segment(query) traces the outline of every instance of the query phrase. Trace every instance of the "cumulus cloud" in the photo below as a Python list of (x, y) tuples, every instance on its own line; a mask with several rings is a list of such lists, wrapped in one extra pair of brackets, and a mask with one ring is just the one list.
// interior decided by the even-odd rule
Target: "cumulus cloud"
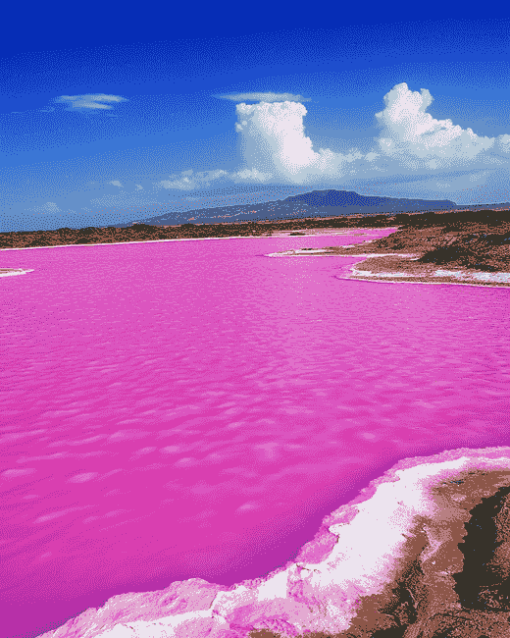
[(117, 187), (122, 188), (122, 184), (121, 183), (119, 180), (113, 180), (109, 182), (108, 183)]
[(83, 94), (85, 95), (66, 96), (66, 95), (55, 98), (54, 102), (67, 104), (69, 108), (65, 110), (92, 110), (96, 109), (105, 110), (110, 110), (114, 107), (109, 103), (116, 103), (128, 101), (126, 98), (120, 96), (101, 94)]
[(310, 101), (312, 98), (306, 98), (300, 95), (296, 95), (289, 93), (258, 92), (251, 92), (249, 93), (242, 93), (226, 95), (220, 95), (214, 96), (222, 99), (226, 99), (239, 102), (253, 101), (262, 102), (282, 102), (286, 101), (291, 102), (301, 102)]
[(397, 85), (384, 96), (386, 108), (375, 115), (383, 129), (377, 143), (380, 151), (385, 155), (399, 160), (403, 165), (413, 169), (422, 168), (434, 169), (463, 166), (470, 163), (482, 153), (494, 147), (496, 138), (477, 136), (470, 128), (464, 129), (448, 120), (437, 120), (425, 111), (432, 104), (433, 98), (427, 89), (412, 92), (405, 82)]
[(350, 164), (360, 160), (371, 162), (377, 157), (376, 152), (366, 155), (355, 149), (347, 154), (337, 153), (327, 149), (314, 150), (312, 141), (305, 133), (303, 119), (308, 110), (300, 103), (287, 101), (270, 103), (264, 102), (252, 105), (238, 104), (236, 108), (238, 119), (235, 130), (241, 134), (241, 146), (246, 166), (244, 170), (259, 175), (269, 175), (286, 182), (302, 184), (333, 177), (339, 177), (347, 171)]
[[(333, 151), (329, 148), (316, 148), (305, 130), (304, 119), (308, 111), (302, 102), (310, 99), (297, 95), (282, 93), (246, 93), (218, 96), (222, 98), (237, 101), (235, 129), (239, 135), (242, 163), (237, 169), (230, 171), (220, 169), (200, 172), (189, 170), (174, 174), (154, 184), (155, 190), (163, 189), (189, 191), (207, 188), (219, 181), (265, 184), (269, 183), (288, 184), (309, 187), (344, 187), (376, 178), (391, 181), (395, 177), (401, 183), (411, 179), (414, 185), (407, 190), (406, 196), (437, 192), (442, 196), (448, 191), (460, 193), (467, 188), (485, 183), (492, 169), (510, 169), (510, 134), (493, 137), (479, 136), (470, 128), (465, 129), (448, 119), (440, 120), (426, 112), (434, 100), (429, 90), (411, 91), (406, 83), (400, 83), (387, 92), (384, 98), (385, 109), (374, 115), (381, 132), (361, 149), (355, 147), (346, 152)], [(246, 104), (246, 100), (259, 101), (254, 104)]]
[(375, 115), (381, 130), (380, 135), (373, 139), (373, 146), (366, 153), (354, 147), (347, 153), (335, 152), (327, 148), (314, 149), (312, 141), (305, 133), (304, 120), (307, 110), (302, 103), (291, 101), (251, 104), (241, 103), (236, 106), (237, 117), (236, 130), (241, 135), (241, 146), (245, 167), (236, 173), (237, 178), (244, 174), (245, 179), (263, 178), (303, 185), (343, 181), (350, 179), (399, 174), (419, 173), (427, 175), (454, 168), (478, 170), (492, 166), (508, 165), (507, 155), (510, 155), (510, 134), (493, 138), (476, 135), (471, 128), (464, 129), (448, 120), (438, 120), (426, 112), (433, 99), (428, 89), (412, 92), (404, 82), (392, 88), (384, 97), (385, 109)]

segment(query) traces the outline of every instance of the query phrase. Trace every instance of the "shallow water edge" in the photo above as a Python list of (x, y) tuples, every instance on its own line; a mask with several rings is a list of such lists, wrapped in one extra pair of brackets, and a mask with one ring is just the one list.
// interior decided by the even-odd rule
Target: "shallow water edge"
[[(478, 449), (459, 448), (431, 456), (403, 459), (361, 491), (357, 497), (325, 517), (314, 539), (303, 546), (296, 559), (262, 578), (244, 581), (231, 587), (216, 585), (200, 579), (175, 582), (162, 591), (114, 596), (101, 609), (90, 609), (56, 630), (45, 633), (40, 638), (141, 638), (149, 635), (153, 638), (244, 638), (316, 636), (369, 636), (378, 631), (429, 627), (435, 630), (458, 616), (471, 619), (462, 636), (470, 637), (472, 631), (493, 631), (490, 635), (497, 636), (504, 615), (507, 629), (508, 600), (499, 598), (498, 581), (489, 591), (475, 560), (470, 559), (470, 521), (477, 514), (484, 502), (499, 499), (498, 504), (483, 521), (489, 543), (494, 515), (499, 516), (499, 538), (493, 544), (493, 572), (505, 565), (504, 554), (496, 552), (497, 547), (510, 542), (510, 535), (501, 514), (508, 514), (509, 507), (502, 499), (510, 494), (510, 446)], [(476, 604), (481, 594), (500, 602), (498, 607), (488, 614)]]

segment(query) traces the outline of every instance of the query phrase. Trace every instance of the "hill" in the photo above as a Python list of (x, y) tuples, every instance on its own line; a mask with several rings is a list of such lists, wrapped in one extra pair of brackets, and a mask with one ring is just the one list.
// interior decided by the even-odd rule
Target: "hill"
[(300, 218), (384, 214), (393, 215), (397, 213), (448, 210), (454, 210), (467, 207), (460, 207), (450, 200), (436, 200), (408, 199), (372, 196), (364, 196), (355, 192), (329, 189), (321, 191), (315, 191), (270, 202), (198, 209), (187, 211), (174, 211), (158, 216), (115, 225), (116, 228), (123, 228), (142, 223), (159, 226), (183, 224), (191, 221), (197, 224), (208, 224), (229, 221), (253, 221), (295, 219)]

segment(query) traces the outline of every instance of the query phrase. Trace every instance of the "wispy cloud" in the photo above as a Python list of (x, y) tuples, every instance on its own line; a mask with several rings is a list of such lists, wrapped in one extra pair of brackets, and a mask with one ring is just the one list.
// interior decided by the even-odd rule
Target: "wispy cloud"
[(118, 103), (128, 101), (127, 98), (115, 95), (97, 94), (86, 94), (82, 95), (68, 96), (66, 95), (60, 96), (54, 99), (54, 103), (62, 103), (67, 104), (69, 108), (65, 110), (110, 110), (114, 107), (109, 103)]
[(139, 185), (141, 184), (136, 184), (135, 186), (137, 191), (142, 190), (143, 190), (143, 186)]
[(61, 209), (55, 202), (47, 202), (40, 206), (36, 206), (32, 208), (24, 209), (32, 212), (36, 212), (48, 214), (65, 213), (74, 213), (76, 210), (69, 209), (65, 210)]
[(29, 209), (26, 209), (34, 212), (51, 213), (55, 213), (62, 212), (62, 211), (55, 202), (48, 202), (43, 205), (34, 207)]
[(247, 93), (242, 93), (226, 95), (219, 95), (213, 96), (222, 99), (226, 99), (238, 102), (250, 101), (267, 102), (303, 102), (310, 101), (312, 98), (306, 98), (300, 95), (296, 95), (289, 93), (258, 92), (257, 92), (251, 92)]
[(240, 182), (244, 181), (264, 183), (269, 181), (273, 176), (273, 174), (268, 172), (264, 173), (256, 168), (248, 169), (246, 168), (241, 170), (234, 172), (230, 174), (232, 178), (235, 182)]
[(122, 184), (121, 183), (119, 180), (113, 180), (109, 182), (108, 183), (117, 187), (122, 188)]
[(223, 177), (227, 177), (230, 175), (227, 171), (218, 169), (218, 170), (207, 171), (195, 173), (191, 170), (183, 171), (180, 173), (170, 175), (168, 179), (162, 180), (155, 185), (156, 187), (168, 189), (189, 190), (193, 190), (197, 188), (207, 187), (214, 181)]
[(270, 173), (265, 173), (255, 168), (251, 169), (245, 168), (237, 171), (213, 170), (194, 173), (193, 169), (170, 175), (168, 179), (157, 182), (154, 186), (157, 189), (191, 190), (189, 191), (211, 187), (212, 183), (218, 180), (229, 180), (237, 184), (242, 183), (266, 183), (274, 176)]

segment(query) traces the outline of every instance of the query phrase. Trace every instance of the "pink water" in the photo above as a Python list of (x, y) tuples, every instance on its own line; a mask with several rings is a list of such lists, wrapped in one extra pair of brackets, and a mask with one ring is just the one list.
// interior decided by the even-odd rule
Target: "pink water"
[(510, 291), (504, 288), (380, 283), (341, 280), (336, 277), (354, 258), (331, 257), (271, 258), (264, 254), (294, 248), (339, 245), (367, 238), (346, 236), (239, 239), (72, 247), (0, 252), (0, 267), (32, 268), (31, 274), (0, 279), (1, 309), (0, 324), (0, 466), (1, 638), (27, 638), (42, 633), (117, 593), (161, 589), (173, 581), (196, 577), (226, 585), (265, 574), (290, 559), (316, 532), (324, 515), (348, 500), (402, 457), (437, 453), (447, 448), (509, 445), (510, 335)]

